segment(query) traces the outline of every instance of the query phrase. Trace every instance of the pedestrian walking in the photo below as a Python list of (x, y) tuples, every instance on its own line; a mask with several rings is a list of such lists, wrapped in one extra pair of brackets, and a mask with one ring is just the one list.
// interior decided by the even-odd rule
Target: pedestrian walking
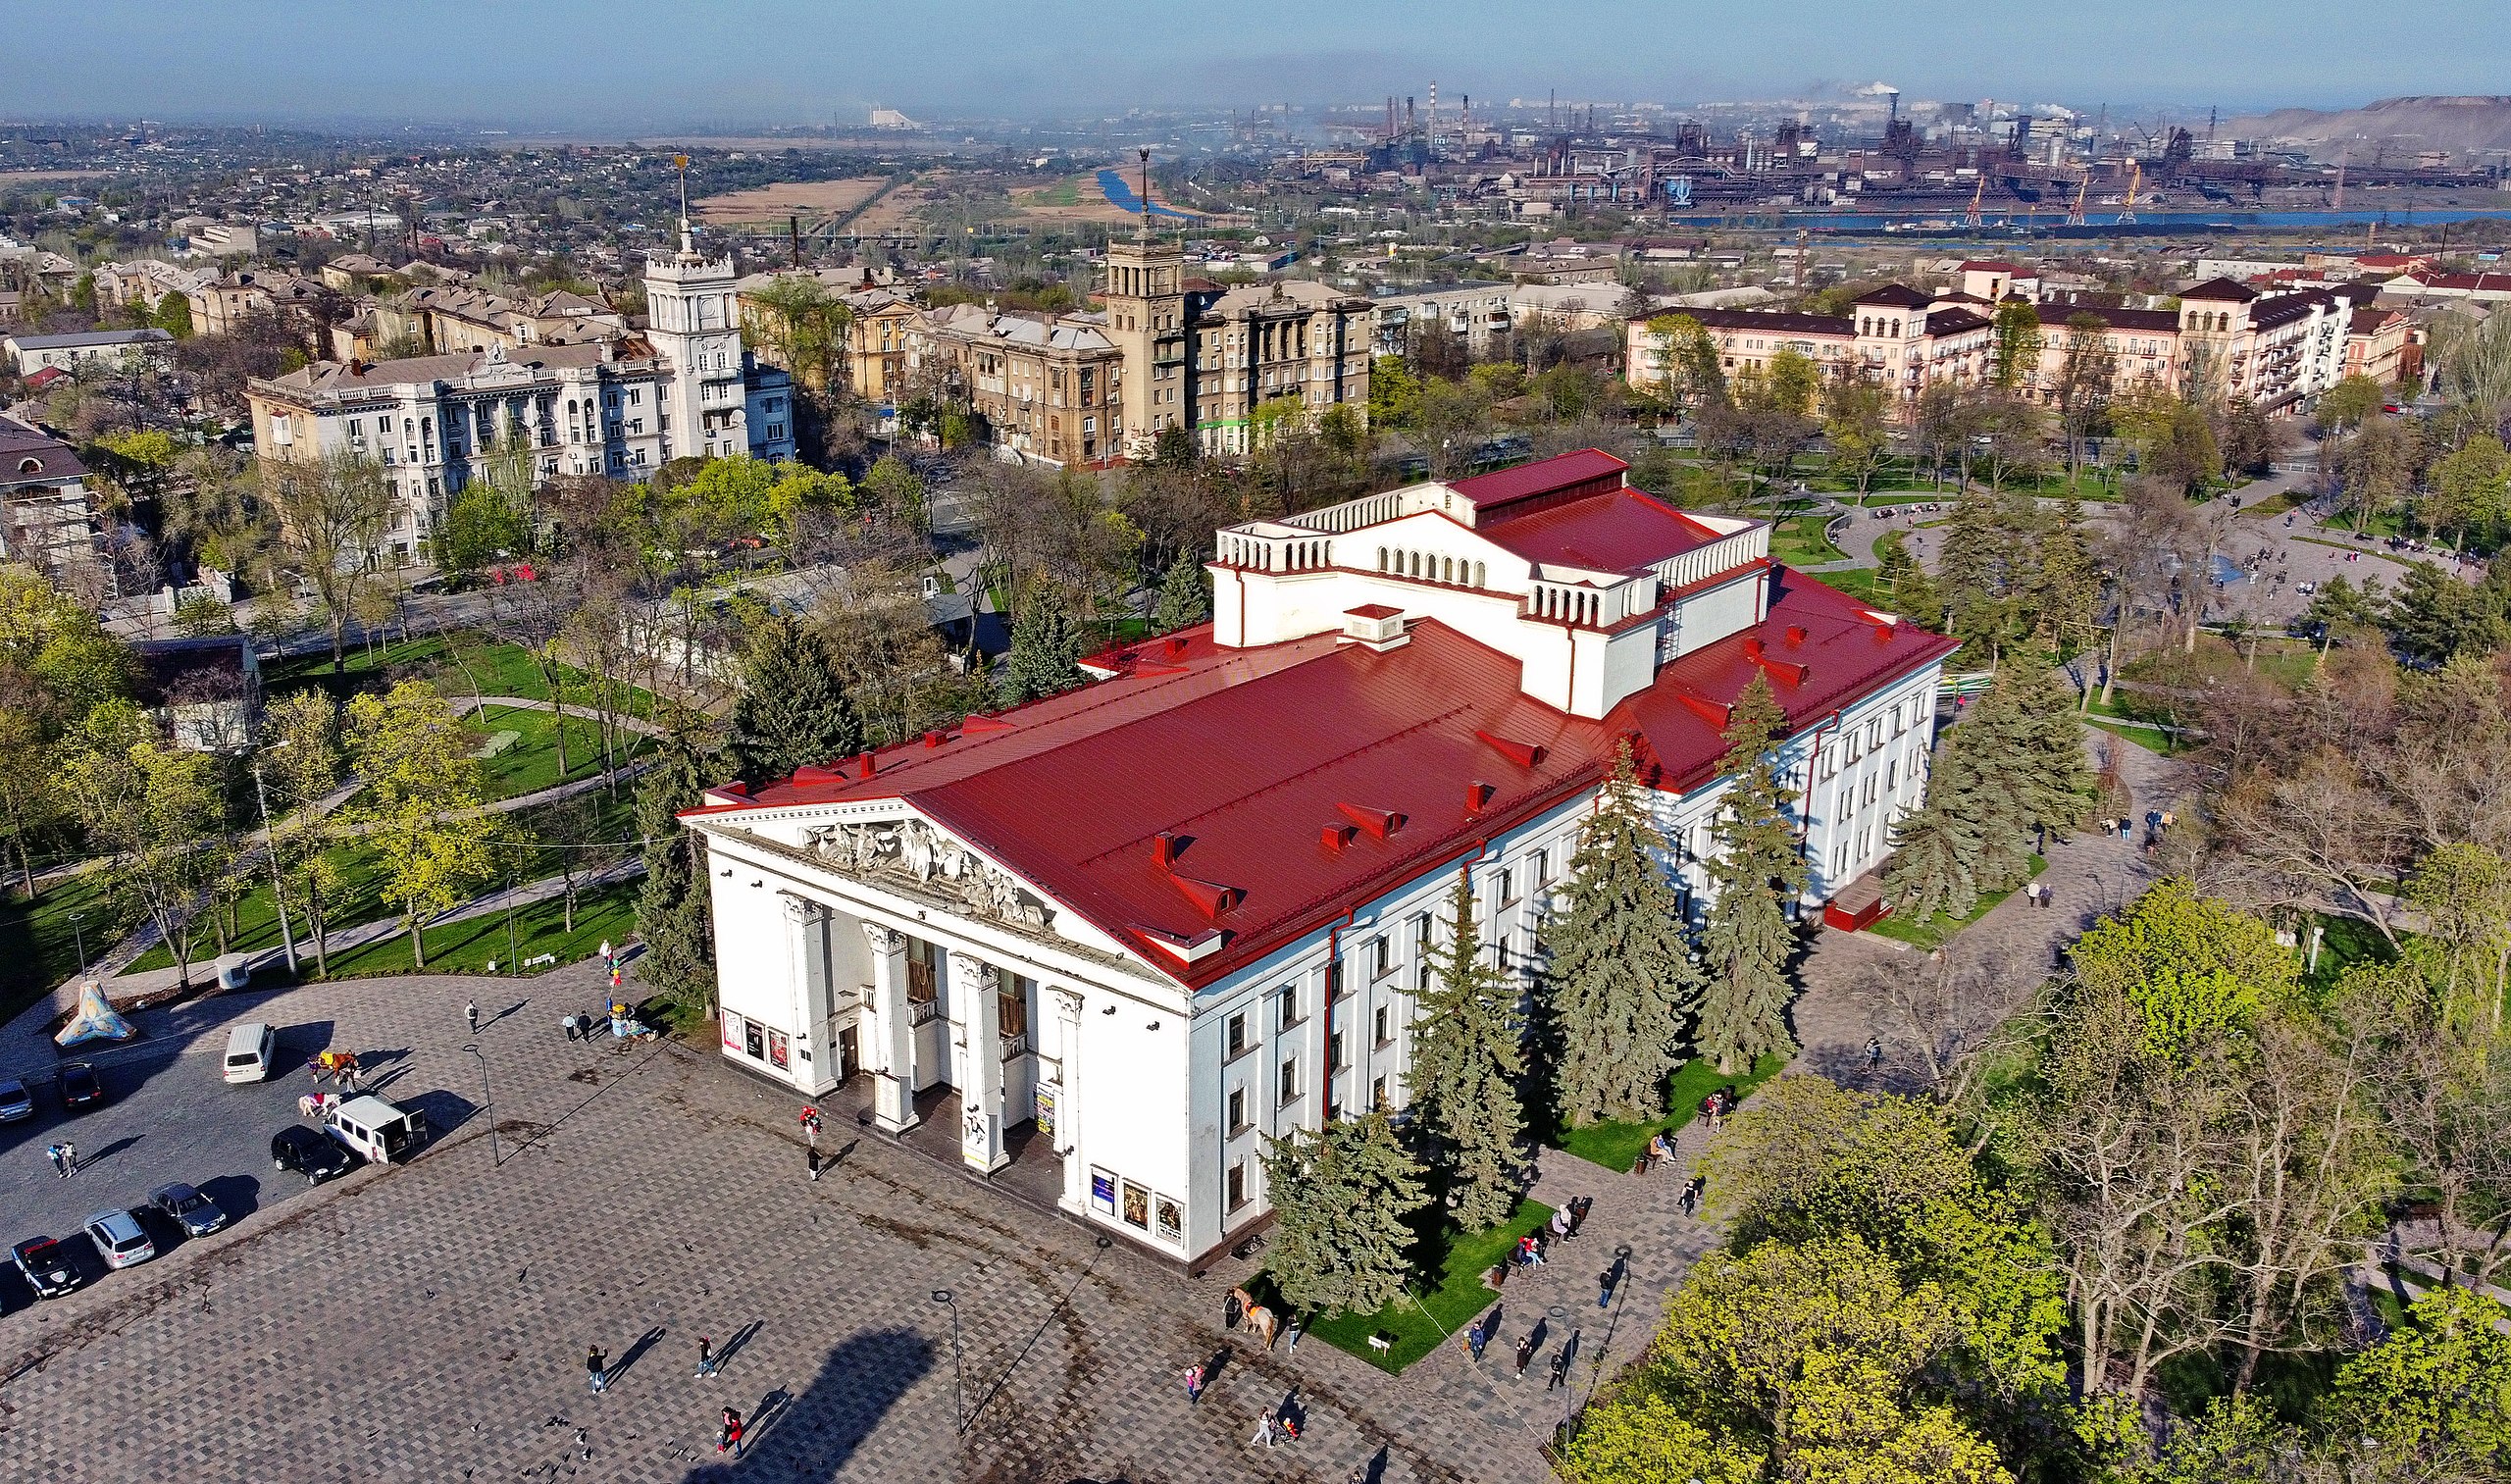
[(1295, 1356), (1296, 1350), (1304, 1331), (1304, 1318), (1294, 1317), (1287, 1325), (1285, 1331), (1286, 1337), (1285, 1356)]
[(79, 1155), (75, 1144), (64, 1140), (61, 1146), (64, 1168), (63, 1173), (65, 1177), (75, 1176), (79, 1167)]
[(55, 1171), (57, 1178), (66, 1176), (67, 1172), (63, 1155), (62, 1146), (57, 1142), (47, 1146), (45, 1152)]
[(821, 1155), (815, 1145), (806, 1148), (806, 1161), (809, 1179), (814, 1182), (819, 1181), (822, 1166)]
[(476, 1036), (480, 1027), (479, 1009), (475, 1001), (466, 1001), (465, 1010), (466, 1020), (470, 1034)]
[(1521, 1380), (1531, 1360), (1536, 1343), (1533, 1331), (1530, 1331), (1520, 1339), (1514, 1353), (1514, 1374), (1512, 1378)]
[(1866, 1048), (1866, 1054), (1870, 1068), (1879, 1068), (1884, 1056), (1884, 1049), (1878, 1036), (1870, 1035)]
[(697, 1341), (697, 1363), (694, 1377), (709, 1377), (715, 1373), (715, 1361), (710, 1338), (701, 1334)]
[(1570, 1347), (1565, 1343), (1555, 1355), (1551, 1362), (1546, 1390), (1558, 1389), (1564, 1385), (1570, 1362)]
[(1478, 1363), (1481, 1359), (1489, 1338), (1487, 1317), (1477, 1319), (1470, 1324), (1466, 1332), (1464, 1341), (1467, 1352), (1473, 1361)]
[(589, 1348), (586, 1363), (591, 1392), (597, 1395), (605, 1392), (609, 1380), (606, 1362), (606, 1353), (596, 1345)]
[(1705, 1190), (1705, 1177), (1694, 1175), (1686, 1184), (1681, 1194), (1680, 1202), (1683, 1212), (1687, 1217), (1696, 1214), (1702, 1201)]
[(741, 1412), (727, 1406), (722, 1410), (718, 1442), (716, 1450), (719, 1455), (729, 1451), (736, 1459), (742, 1456), (743, 1424)]
[(1259, 1414), (1255, 1432), (1250, 1438), (1247, 1446), (1254, 1447), (1259, 1444), (1269, 1450), (1275, 1445), (1275, 1420), (1270, 1410)]
[(1205, 1367), (1199, 1362), (1185, 1368), (1182, 1378), (1190, 1407), (1199, 1403), (1205, 1381)]
[(1610, 1267), (1599, 1274), (1600, 1293), (1598, 1307), (1603, 1308), (1609, 1307), (1614, 1290), (1618, 1280), (1617, 1263), (1614, 1267)]

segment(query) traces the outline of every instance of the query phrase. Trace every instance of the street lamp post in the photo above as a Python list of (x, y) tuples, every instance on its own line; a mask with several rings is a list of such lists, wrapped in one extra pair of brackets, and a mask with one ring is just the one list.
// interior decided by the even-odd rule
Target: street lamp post
[(932, 1302), (948, 1307), (951, 1319), (954, 1382), (954, 1427), (959, 1434), (964, 1435), (966, 1423), (964, 1408), (964, 1383), (959, 1323), (952, 1291), (945, 1288), (932, 1290)]
[(83, 979), (86, 961), (83, 949), (83, 933), (80, 925), (85, 914), (83, 911), (73, 911), (67, 914), (74, 928), (74, 940), (78, 959), (77, 977)]
[(263, 822), (265, 852), (270, 864), (275, 901), (282, 929), (285, 959), (291, 979), (298, 976), (299, 963), (283, 889), (282, 878), (276, 852), (271, 816), (268, 808), (261, 758), (257, 754), (251, 763), (256, 785), (256, 795)]
[(483, 1083), (483, 1109), (488, 1123), (488, 1130), (491, 1143), (492, 1168), (501, 1167), (501, 1157), (493, 1109), (493, 1101), (485, 1055), (475, 1042), (465, 1044), (462, 1049), (474, 1055), (479, 1062)]

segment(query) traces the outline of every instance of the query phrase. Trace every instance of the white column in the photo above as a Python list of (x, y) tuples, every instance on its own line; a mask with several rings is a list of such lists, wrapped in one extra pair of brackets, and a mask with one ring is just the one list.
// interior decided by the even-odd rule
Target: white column
[(875, 1086), (875, 1126), (895, 1135), (914, 1126), (918, 1120), (913, 1105), (913, 1030), (908, 1006), (903, 935), (884, 925), (865, 920), (861, 925), (870, 948), (873, 977), (871, 1005), (878, 1019), (878, 1033), (868, 1044), (883, 1060)]
[(788, 925), (791, 986), (794, 1005), (787, 1075), (798, 1088), (816, 1098), (835, 1083), (834, 1047), (821, 1044), (820, 1031), (832, 1018), (835, 995), (829, 981), (825, 935), (829, 914), (823, 905), (789, 893), (782, 898)]
[(1077, 1214), (1087, 1214), (1087, 1167), (1078, 1151), (1080, 1093), (1079, 1059), (1081, 1050), (1081, 1019), (1085, 997), (1078, 991), (1056, 986), (1051, 988), (1057, 1025), (1058, 1070), (1054, 1129), (1051, 1140), (1063, 1167), (1061, 1206)]
[(1009, 1163), (1004, 1144), (1003, 1090), (999, 1034), (999, 976), (993, 964), (954, 948), (948, 958), (952, 999), (960, 1009), (964, 1040), (964, 1074), (960, 1083), (962, 1158), (969, 1167), (990, 1174)]

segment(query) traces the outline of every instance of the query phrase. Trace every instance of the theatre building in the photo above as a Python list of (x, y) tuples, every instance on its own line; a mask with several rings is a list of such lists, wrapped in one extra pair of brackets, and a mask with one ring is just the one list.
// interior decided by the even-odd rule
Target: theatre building
[(1633, 743), (1689, 911), (1700, 909), (1729, 707), (1755, 675), (1767, 677), (1788, 719), (1783, 754), (1818, 907), (1880, 867), (1890, 821), (1922, 795), (1939, 668), (1954, 644), (1770, 561), (1766, 523), (1686, 514), (1624, 486), (1622, 462), (1593, 449), (1479, 478), (1414, 486), (1218, 536), (1212, 624), (1095, 657), (1085, 688), (750, 789), (726, 784), (685, 818), (705, 837), (717, 936), (724, 1056), (941, 1152), (1035, 1201), (1187, 1262), (1222, 1247), (1267, 1215), (1259, 1138), (1406, 1099), (1408, 1030), (1454, 879), (1465, 873), (1494, 961), (1521, 977), (1620, 738)]

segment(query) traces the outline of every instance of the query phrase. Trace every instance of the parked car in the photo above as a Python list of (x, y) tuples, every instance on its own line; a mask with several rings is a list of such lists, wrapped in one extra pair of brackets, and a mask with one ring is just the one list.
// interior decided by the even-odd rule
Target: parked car
[(60, 1241), (46, 1236), (37, 1236), (18, 1243), (13, 1250), (13, 1261), (40, 1300), (63, 1297), (82, 1286), (84, 1279)]
[(84, 1226), (85, 1233), (109, 1268), (119, 1270), (149, 1260), (156, 1255), (155, 1246), (133, 1212), (128, 1209), (113, 1209), (92, 1214)]
[(188, 1237), (200, 1237), (214, 1233), (228, 1224), (229, 1215), (198, 1190), (185, 1184), (178, 1183), (156, 1190), (149, 1199), (149, 1206), (175, 1223)]
[(405, 1163), (424, 1143), (427, 1132), (424, 1118), (414, 1110), (406, 1110), (380, 1097), (360, 1096), (331, 1109), (324, 1125), (326, 1133), (370, 1163)]
[(0, 1081), (0, 1123), (20, 1121), (31, 1116), (34, 1110), (32, 1095), (24, 1081), (15, 1079)]
[(290, 1126), (281, 1130), (272, 1140), (271, 1151), (275, 1169), (302, 1174), (310, 1186), (345, 1173), (351, 1167), (351, 1154), (337, 1142), (312, 1129), (301, 1126)]
[(104, 1094), (100, 1078), (92, 1066), (85, 1062), (70, 1062), (60, 1069), (59, 1082), (64, 1107), (71, 1111), (79, 1111), (103, 1101)]

